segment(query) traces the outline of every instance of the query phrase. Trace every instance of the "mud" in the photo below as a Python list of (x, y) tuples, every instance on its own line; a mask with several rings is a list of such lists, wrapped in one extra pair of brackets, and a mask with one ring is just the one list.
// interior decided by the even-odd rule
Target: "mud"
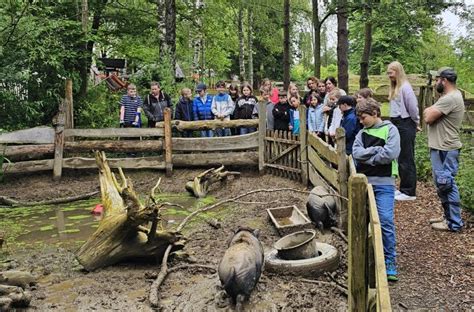
[[(89, 273), (83, 271), (75, 259), (74, 253), (82, 242), (78, 237), (69, 244), (58, 245), (52, 241), (44, 240), (41, 244), (17, 245), (10, 243), (7, 252), (3, 248), (0, 263), (0, 269), (19, 269), (31, 271), (39, 280), (33, 291), (32, 309), (42, 311), (74, 311), (107, 310), (152, 311), (148, 302), (148, 291), (159, 268), (158, 263), (131, 262), (123, 263)], [(280, 237), (267, 216), (265, 208), (294, 205), (305, 211), (306, 195), (290, 191), (254, 194), (197, 218), (183, 232), (189, 238), (185, 250), (191, 256), (188, 260), (194, 263), (212, 266), (216, 268), (227, 247), (226, 243), (235, 228), (241, 226), (261, 229), (260, 239), (267, 253)], [(319, 285), (303, 282), (301, 278), (264, 273), (244, 308), (254, 311), (335, 310), (346, 311), (348, 298), (332, 285)], [(226, 311), (232, 308), (222, 293), (217, 273), (198, 268), (187, 268), (170, 274), (160, 289), (160, 300), (163, 311)], [(98, 189), (98, 176), (96, 172), (82, 172), (66, 171), (63, 179), (57, 183), (51, 181), (51, 172), (29, 176), (7, 177), (6, 183), (0, 185), (0, 194), (19, 200), (35, 201), (81, 194)], [(260, 176), (252, 172), (243, 172), (242, 177), (214, 187), (211, 191), (211, 201), (229, 198), (255, 189), (291, 187), (301, 189), (303, 185), (285, 178), (268, 175)], [(133, 182), (139, 193), (146, 194), (161, 176), (160, 190), (167, 193), (182, 193), (186, 181), (196, 175), (200, 170), (175, 171), (173, 178), (166, 178), (162, 173), (155, 171), (126, 172)], [(341, 283), (346, 284), (347, 272), (346, 259), (347, 245), (336, 235), (325, 233), (321, 238), (338, 248), (342, 257), (341, 264), (333, 276)], [(218, 219), (222, 226), (217, 229), (208, 225), (205, 219), (210, 217)], [(173, 226), (180, 221), (175, 213), (168, 217), (167, 226)], [(171, 258), (170, 267), (189, 263), (181, 259)], [(314, 277), (315, 280), (330, 281), (329, 276)], [(79, 218), (74, 221), (80, 223), (93, 221)], [(33, 241), (37, 238), (33, 235), (27, 239)], [(200, 205), (208, 204), (205, 200)], [(93, 206), (92, 200), (88, 205)]]

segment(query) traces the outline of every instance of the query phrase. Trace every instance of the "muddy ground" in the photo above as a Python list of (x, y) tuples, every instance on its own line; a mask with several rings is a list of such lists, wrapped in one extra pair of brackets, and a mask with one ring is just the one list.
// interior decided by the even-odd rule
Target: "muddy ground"
[[(397, 203), (396, 210), (400, 281), (390, 285), (392, 307), (396, 310), (471, 310), (474, 306), (472, 284), (473, 277), (472, 244), (472, 228), (467, 228), (460, 234), (433, 232), (426, 221), (437, 214), (441, 209), (433, 188), (428, 184), (419, 184), (418, 199), (414, 202)], [(88, 273), (83, 271), (73, 256), (77, 246), (59, 248), (54, 246), (44, 246), (31, 250), (10, 249), (10, 253), (2, 264), (3, 268), (30, 269), (39, 279), (39, 284), (34, 287), (31, 308), (38, 310), (74, 311), (109, 310), (150, 311), (148, 300), (148, 290), (160, 266), (153, 263), (125, 263)], [(261, 240), (267, 252), (280, 236), (268, 220), (265, 208), (296, 204), (304, 212), (306, 194), (287, 191), (255, 194), (244, 198), (241, 202), (221, 207), (216, 214), (223, 226), (219, 229), (212, 228), (201, 219), (183, 232), (189, 239), (185, 249), (197, 263), (216, 267), (226, 248), (226, 241), (238, 225), (261, 229)], [(306, 283), (301, 278), (275, 275), (264, 272), (245, 309), (255, 311), (345, 311), (347, 307), (347, 297), (334, 286)], [(227, 311), (231, 306), (223, 306), (216, 296), (219, 292), (219, 281), (216, 273), (198, 269), (187, 269), (170, 274), (161, 288), (161, 303), (165, 311)], [(0, 195), (8, 196), (18, 200), (35, 201), (82, 194), (98, 189), (98, 176), (96, 171), (66, 171), (62, 180), (56, 183), (51, 181), (51, 173), (8, 177), (6, 183), (0, 184)], [(284, 178), (269, 175), (259, 176), (247, 170), (241, 177), (213, 190), (212, 194), (217, 200), (231, 197), (255, 189), (289, 187), (303, 189), (302, 185)], [(147, 193), (159, 177), (163, 178), (160, 189), (164, 192), (183, 192), (184, 183), (200, 171), (177, 170), (171, 178), (165, 178), (162, 173), (155, 171), (131, 171), (126, 173), (132, 180), (138, 192)], [(333, 277), (340, 283), (347, 283), (346, 245), (339, 236), (326, 233), (320, 239), (337, 247), (341, 255), (341, 263)], [(174, 259), (169, 266), (187, 264), (184, 260)], [(329, 276), (320, 276), (313, 279), (327, 282), (332, 280)]]

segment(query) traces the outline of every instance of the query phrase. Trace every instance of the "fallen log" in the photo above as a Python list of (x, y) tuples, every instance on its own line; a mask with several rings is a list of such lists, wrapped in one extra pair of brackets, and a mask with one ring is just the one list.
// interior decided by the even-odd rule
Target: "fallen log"
[(212, 168), (207, 170), (201, 173), (197, 176), (191, 181), (187, 182), (185, 187), (187, 191), (194, 195), (195, 197), (200, 198), (205, 197), (207, 194), (211, 185), (218, 182), (225, 182), (229, 176), (238, 176), (241, 174), (238, 172), (223, 171), (224, 165), (216, 169)]
[(34, 206), (47, 205), (67, 203), (75, 201), (87, 199), (92, 197), (98, 194), (98, 191), (88, 193), (64, 198), (34, 202), (17, 201), (10, 198), (4, 196), (0, 196), (0, 206), (19, 207), (25, 207)]
[(36, 280), (35, 278), (31, 273), (23, 271), (12, 270), (10, 271), (6, 271), (0, 272), (0, 284), (15, 286), (23, 288), (36, 284)]
[[(78, 260), (85, 269), (89, 271), (117, 263), (126, 259), (135, 258), (150, 258), (161, 259), (168, 246), (178, 250), (184, 246), (184, 239), (179, 233), (168, 231), (156, 231), (156, 226), (159, 219), (159, 206), (153, 201), (147, 206), (142, 205), (133, 189), (132, 182), (125, 178), (123, 171), (119, 168), (122, 183), (119, 183), (109, 166), (104, 152), (96, 152), (96, 161), (99, 168), (99, 175), (102, 203), (104, 207), (103, 217), (96, 231), (79, 250), (76, 255)], [(146, 226), (149, 222), (153, 222), (150, 228)]]

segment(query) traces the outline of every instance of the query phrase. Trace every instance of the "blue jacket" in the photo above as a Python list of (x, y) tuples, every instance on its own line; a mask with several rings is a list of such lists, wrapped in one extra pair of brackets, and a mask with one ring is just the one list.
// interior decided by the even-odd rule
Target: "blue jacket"
[(301, 117), (299, 114), (299, 113), (298, 109), (291, 108), (289, 111), (290, 115), (290, 124), (292, 127), (292, 134), (297, 135), (299, 135), (300, 131), (300, 121)]
[(352, 149), (355, 138), (361, 127), (358, 119), (355, 112), (355, 109), (352, 108), (342, 113), (344, 114), (343, 115), (341, 123), (341, 127), (344, 128), (345, 132), (346, 150), (346, 154), (348, 155), (352, 154)]
[(316, 107), (310, 106), (309, 107), (307, 111), (307, 116), (308, 114), (307, 120), (308, 130), (311, 132), (319, 132), (324, 133), (324, 115), (322, 110), (324, 105), (320, 104), (319, 103)]
[(211, 109), (213, 96), (206, 94), (206, 98), (205, 102), (201, 101), (203, 100), (198, 96), (194, 98), (193, 105), (193, 112), (194, 120), (210, 120), (214, 119)]

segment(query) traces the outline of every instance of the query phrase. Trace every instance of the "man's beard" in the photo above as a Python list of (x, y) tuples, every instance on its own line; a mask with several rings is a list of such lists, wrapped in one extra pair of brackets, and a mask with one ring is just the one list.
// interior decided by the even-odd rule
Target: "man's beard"
[(444, 93), (444, 89), (445, 89), (443, 84), (442, 83), (438, 83), (436, 86), (436, 91), (441, 94)]

